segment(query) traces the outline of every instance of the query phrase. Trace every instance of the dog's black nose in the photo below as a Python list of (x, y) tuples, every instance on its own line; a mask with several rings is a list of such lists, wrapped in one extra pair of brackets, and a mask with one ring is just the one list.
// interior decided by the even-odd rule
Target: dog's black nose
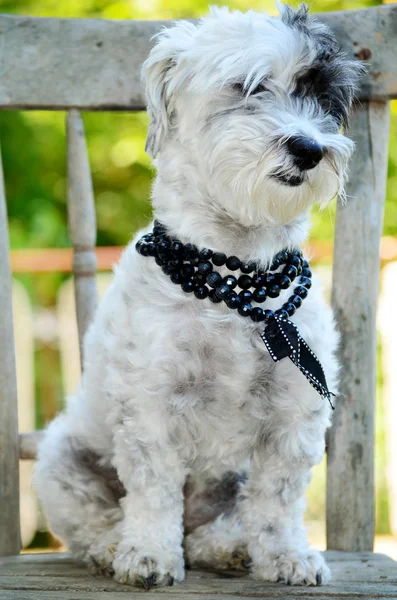
[(307, 137), (290, 137), (287, 142), (287, 146), (290, 153), (294, 158), (296, 166), (303, 170), (309, 170), (317, 166), (323, 157), (324, 153), (324, 150), (322, 146), (312, 139)]

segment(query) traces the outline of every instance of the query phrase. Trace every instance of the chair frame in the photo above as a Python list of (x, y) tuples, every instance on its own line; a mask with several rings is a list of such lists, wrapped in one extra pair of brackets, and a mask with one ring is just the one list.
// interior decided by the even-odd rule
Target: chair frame
[[(357, 146), (347, 190), (349, 200), (345, 207), (338, 203), (335, 231), (332, 302), (340, 334), (341, 387), (328, 440), (327, 483), (327, 547), (331, 549), (357, 551), (372, 550), (374, 537), (374, 427), (376, 380), (376, 310), (379, 280), (379, 247), (382, 229), (387, 171), (390, 99), (397, 97), (397, 5), (367, 9), (323, 14), (319, 17), (333, 28), (347, 55), (369, 61), (369, 70), (359, 96), (360, 103), (354, 111), (350, 133)], [(152, 46), (152, 36), (169, 22), (113, 21), (89, 19), (50, 19), (0, 15), (0, 110), (67, 110), (68, 190), (69, 229), (74, 250), (73, 265), (80, 350), (84, 334), (93, 317), (97, 300), (95, 277), (96, 266), (95, 249), (96, 233), (94, 198), (82, 120), (79, 111), (143, 110), (145, 106), (139, 68)], [(20, 548), (18, 458), (34, 458), (39, 432), (18, 435), (17, 396), (12, 320), (12, 297), (5, 192), (0, 158), (0, 533), (0, 556), (19, 554)]]

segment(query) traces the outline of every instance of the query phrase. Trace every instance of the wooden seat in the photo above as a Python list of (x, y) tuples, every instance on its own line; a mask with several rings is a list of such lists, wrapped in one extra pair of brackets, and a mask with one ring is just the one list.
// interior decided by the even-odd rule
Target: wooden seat
[(327, 551), (325, 555), (333, 573), (333, 580), (329, 585), (318, 588), (300, 586), (296, 587), (255, 581), (243, 574), (236, 572), (215, 573), (206, 571), (188, 571), (184, 584), (176, 584), (171, 588), (161, 588), (147, 592), (142, 589), (121, 585), (112, 580), (89, 575), (85, 567), (74, 563), (68, 554), (48, 554), (24, 555), (0, 559), (0, 596), (2, 600), (75, 600), (127, 600), (140, 595), (147, 600), (161, 597), (165, 600), (181, 597), (185, 600), (237, 600), (243, 598), (322, 598), (333, 600), (339, 598), (397, 598), (397, 574), (396, 563), (386, 556), (369, 552), (356, 553), (332, 551)]
[[(334, 248), (333, 305), (340, 332), (341, 391), (328, 439), (327, 490), (327, 556), (334, 573), (333, 583), (323, 588), (288, 587), (251, 581), (246, 575), (188, 572), (186, 583), (148, 593), (125, 587), (105, 578), (93, 578), (65, 554), (20, 555), (18, 459), (34, 458), (40, 432), (18, 435), (16, 382), (12, 322), (11, 287), (5, 193), (0, 165), (0, 558), (0, 598), (21, 600), (123, 598), (142, 593), (149, 599), (160, 593), (166, 599), (179, 595), (194, 599), (260, 597), (397, 598), (397, 565), (389, 558), (372, 553), (374, 533), (374, 429), (376, 374), (376, 309), (379, 274), (379, 246), (382, 229), (388, 150), (390, 99), (397, 97), (397, 5), (362, 10), (323, 14), (319, 17), (334, 29), (348, 56), (369, 60), (369, 71), (360, 93), (360, 102), (353, 116), (350, 134), (357, 146), (347, 191), (349, 200), (345, 207), (338, 204)], [(166, 23), (154, 22), (26, 18), (0, 15), (0, 109), (67, 110), (68, 184), (68, 209), (70, 232), (74, 250), (76, 306), (80, 344), (96, 308), (95, 209), (90, 171), (80, 110), (144, 110), (144, 100), (139, 77), (140, 67), (152, 44), (151, 37)]]

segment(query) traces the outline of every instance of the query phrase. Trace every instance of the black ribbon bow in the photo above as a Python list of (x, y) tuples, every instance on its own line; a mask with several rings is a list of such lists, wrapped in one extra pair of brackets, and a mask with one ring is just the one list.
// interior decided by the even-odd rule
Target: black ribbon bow
[(309, 382), (320, 395), (328, 400), (332, 409), (335, 409), (330, 397), (334, 395), (329, 391), (322, 365), (316, 356), (301, 337), (297, 328), (290, 320), (278, 317), (274, 312), (267, 320), (265, 328), (261, 334), (260, 334), (273, 360), (277, 362), (286, 357), (289, 357), (293, 363), (297, 366)]

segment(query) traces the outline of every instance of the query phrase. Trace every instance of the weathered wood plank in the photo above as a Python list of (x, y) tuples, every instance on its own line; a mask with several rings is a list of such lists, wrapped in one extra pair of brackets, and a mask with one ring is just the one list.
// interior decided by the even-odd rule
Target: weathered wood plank
[(96, 239), (96, 223), (94, 199), (90, 169), (82, 119), (78, 111), (72, 110), (68, 113), (67, 120), (68, 179), (68, 211), (69, 229), (74, 250), (73, 263), (76, 308), (81, 364), (83, 364), (83, 342), (86, 331), (93, 319), (97, 304), (96, 267), (97, 263), (95, 251)]
[[(0, 108), (51, 109), (77, 108), (87, 110), (142, 110), (145, 104), (140, 78), (140, 68), (153, 43), (152, 37), (164, 26), (169, 26), (172, 21), (113, 21), (90, 19), (50, 19), (0, 15)], [(362, 84), (361, 99), (397, 97), (397, 47), (396, 40), (397, 18), (397, 5), (359, 10), (319, 14), (320, 19), (328, 23), (337, 33), (340, 43), (349, 55), (369, 60), (369, 75)]]
[(390, 107), (387, 103), (370, 102), (358, 107), (352, 120), (351, 135), (357, 145), (351, 168), (350, 182), (347, 187), (348, 199), (347, 205), (337, 207), (333, 275), (333, 306), (341, 337), (339, 356), (342, 368), (340, 392), (328, 441), (327, 498), (327, 547), (332, 549), (360, 551), (372, 549), (374, 530), (374, 428), (376, 377), (376, 311), (379, 277), (379, 246), (382, 229), (387, 167)]
[(13, 326), (12, 299), (12, 284), (9, 253), (9, 245), (6, 202), (1, 157), (0, 153), (0, 297), (0, 556), (18, 554), (20, 549), (19, 487), (19, 474), (18, 413), (16, 372)]
[(91, 577), (85, 567), (74, 564), (68, 555), (22, 555), (18, 557), (0, 559), (0, 598), (32, 599), (53, 598), (55, 593), (58, 600), (104, 598), (111, 600), (144, 595), (146, 599), (153, 600), (158, 595), (164, 600), (180, 597), (190, 600), (212, 600), (217, 597), (226, 600), (241, 598), (346, 598), (397, 598), (397, 564), (386, 556), (369, 553), (358, 553), (326, 552), (326, 558), (333, 571), (333, 580), (330, 585), (318, 588), (302, 586), (298, 587), (287, 587), (281, 584), (273, 584), (254, 581), (244, 574), (229, 572), (223, 574), (193, 570), (187, 572), (185, 582), (170, 588), (161, 588), (148, 592), (138, 588), (131, 588), (118, 584), (110, 579)]

